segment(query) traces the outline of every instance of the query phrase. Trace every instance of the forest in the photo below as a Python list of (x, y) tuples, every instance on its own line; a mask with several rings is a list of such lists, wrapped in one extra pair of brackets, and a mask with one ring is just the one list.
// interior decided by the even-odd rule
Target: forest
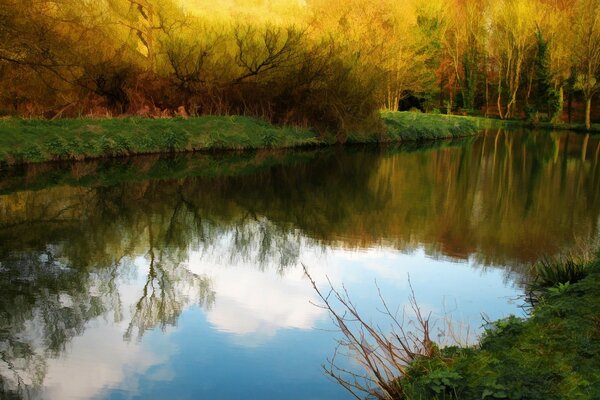
[(0, 0), (0, 115), (43, 118), (136, 116), (157, 117), (208, 115), (243, 115), (261, 118), (273, 123), (344, 133), (378, 129), (380, 110), (410, 110), (544, 122), (585, 122), (587, 129), (600, 114), (593, 99), (600, 90), (600, 0), (407, 0), (403, 1), (335, 0), (232, 0), (216, 3), (205, 0)]

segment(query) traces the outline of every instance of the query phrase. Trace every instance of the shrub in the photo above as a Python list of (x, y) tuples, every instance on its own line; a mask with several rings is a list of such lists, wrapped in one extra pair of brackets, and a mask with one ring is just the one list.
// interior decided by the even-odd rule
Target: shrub
[(173, 152), (185, 149), (189, 141), (189, 135), (186, 133), (177, 133), (171, 130), (168, 130), (161, 139), (164, 141), (164, 147), (168, 149), (169, 151)]
[(64, 159), (70, 157), (70, 150), (68, 145), (66, 141), (62, 138), (58, 136), (54, 136), (47, 140), (45, 145), (48, 153), (54, 158), (59, 159)]
[(42, 161), (44, 158), (42, 151), (38, 145), (34, 144), (26, 147), (21, 150), (17, 150), (13, 152), (13, 156), (17, 159), (21, 161), (30, 162), (35, 162)]

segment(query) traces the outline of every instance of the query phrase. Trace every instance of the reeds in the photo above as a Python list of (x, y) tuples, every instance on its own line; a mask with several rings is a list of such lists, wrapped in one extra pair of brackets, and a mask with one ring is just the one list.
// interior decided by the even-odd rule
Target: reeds
[(585, 278), (589, 273), (590, 262), (586, 256), (575, 256), (571, 254), (555, 257), (545, 257), (538, 262), (533, 266), (534, 280), (534, 284), (543, 287), (551, 287), (568, 283), (573, 284)]

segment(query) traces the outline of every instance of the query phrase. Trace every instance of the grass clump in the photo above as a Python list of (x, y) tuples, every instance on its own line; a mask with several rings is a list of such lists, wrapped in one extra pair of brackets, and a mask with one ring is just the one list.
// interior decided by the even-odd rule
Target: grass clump
[(551, 258), (545, 257), (534, 265), (533, 269), (535, 284), (542, 287), (552, 287), (560, 285), (571, 284), (575, 283), (583, 279), (589, 274), (592, 264), (590, 260), (585, 258), (571, 255), (557, 257)]

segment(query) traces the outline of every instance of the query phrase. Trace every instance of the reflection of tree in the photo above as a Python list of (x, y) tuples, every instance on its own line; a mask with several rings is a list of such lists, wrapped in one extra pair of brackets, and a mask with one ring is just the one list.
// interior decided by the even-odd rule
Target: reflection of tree
[(186, 305), (193, 299), (195, 303), (209, 309), (214, 301), (214, 292), (212, 291), (210, 279), (194, 274), (182, 266), (182, 260), (173, 259), (173, 254), (165, 251), (165, 247), (160, 246), (158, 251), (153, 232), (152, 226), (150, 223), (148, 227), (149, 248), (148, 252), (149, 262), (149, 269), (140, 299), (135, 304), (131, 320), (124, 335), (125, 340), (130, 340), (135, 330), (140, 339), (146, 331), (158, 326), (164, 329), (169, 325), (174, 326)]
[[(35, 398), (44, 380), (47, 359), (57, 357), (64, 352), (67, 345), (74, 337), (82, 335), (89, 321), (100, 316), (112, 315), (116, 323), (123, 319), (122, 301), (117, 280), (121, 276), (129, 276), (134, 266), (128, 258), (122, 258), (110, 266), (85, 270), (71, 267), (61, 255), (63, 248), (49, 246), (46, 250), (23, 253), (2, 259), (0, 272), (0, 397)], [(190, 273), (165, 247), (150, 248), (151, 259), (149, 272), (142, 296), (135, 306), (124, 338), (130, 338), (135, 329), (140, 337), (144, 332), (157, 326), (174, 325), (185, 306), (191, 302), (210, 307), (214, 298), (209, 279)], [(155, 251), (159, 256), (154, 259)]]
[[(529, 262), (543, 253), (552, 253), (573, 242), (573, 237), (590, 236), (595, 228), (600, 200), (598, 161), (599, 140), (588, 137), (586, 157), (582, 157), (582, 137), (566, 134), (501, 132), (492, 132), (464, 146), (458, 145), (414, 151), (392, 150), (385, 154), (357, 149), (326, 153), (308, 163), (276, 167), (246, 176), (145, 181), (95, 188), (56, 187), (37, 192), (19, 192), (5, 196), (0, 211), (0, 239), (17, 248), (54, 237), (70, 241), (65, 256), (80, 266), (109, 265), (123, 255), (146, 253), (147, 227), (151, 220), (157, 242), (169, 247), (171, 252), (187, 253), (190, 248), (200, 249), (209, 256), (217, 246), (222, 260), (284, 267), (295, 264), (299, 254), (299, 239), (309, 237), (325, 244), (339, 244), (352, 247), (370, 247), (384, 242), (399, 249), (411, 249), (425, 244), (432, 255), (466, 258), (475, 255), (484, 263), (500, 264)], [(47, 224), (38, 223), (56, 215), (61, 217)], [(14, 232), (18, 233), (16, 240), (7, 236)]]
[(33, 251), (16, 255), (2, 259), (0, 271), (0, 377), (0, 395), (17, 398), (34, 398), (45, 377), (47, 357), (56, 357), (64, 351), (67, 343), (74, 337), (82, 333), (88, 321), (106, 312), (109, 294), (94, 290), (104, 278), (97, 274), (85, 275), (67, 267), (59, 257), (60, 249), (49, 247), (42, 251)]

